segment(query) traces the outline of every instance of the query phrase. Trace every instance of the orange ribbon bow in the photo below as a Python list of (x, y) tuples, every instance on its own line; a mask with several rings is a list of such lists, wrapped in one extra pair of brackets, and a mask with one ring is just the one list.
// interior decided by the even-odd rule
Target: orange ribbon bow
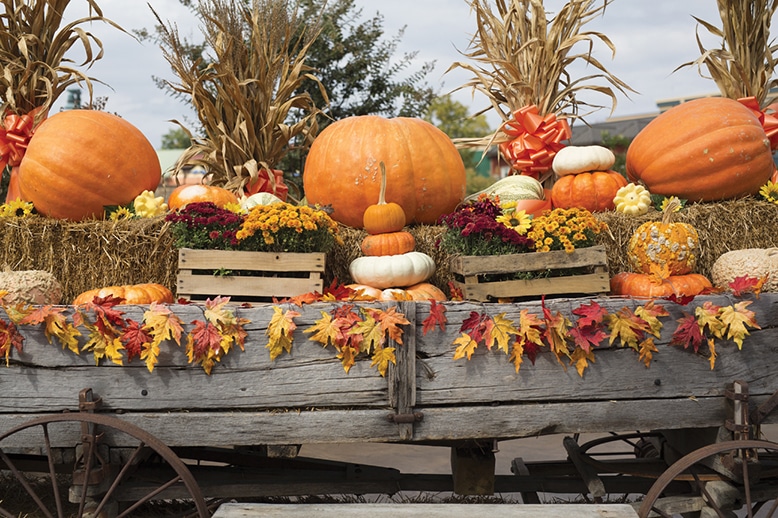
[(0, 170), (4, 169), (6, 165), (17, 166), (19, 165), (26, 151), (28, 144), (34, 133), (34, 119), (40, 108), (36, 108), (26, 114), (21, 115), (15, 114), (9, 114), (5, 116), (0, 131)]
[(567, 121), (558, 119), (554, 113), (543, 116), (539, 114), (537, 106), (529, 105), (517, 110), (513, 114), (514, 119), (506, 122), (501, 130), (513, 140), (499, 144), (500, 152), (513, 168), (523, 174), (539, 178), (540, 174), (550, 169), (555, 154), (565, 146), (560, 142), (571, 138), (571, 130)]
[(769, 114), (765, 113), (760, 107), (755, 97), (751, 96), (752, 97), (741, 98), (737, 100), (739, 102), (751, 110), (759, 120), (763, 127), (768, 139), (769, 139), (772, 151), (778, 149), (778, 117), (777, 117), (771, 113)]

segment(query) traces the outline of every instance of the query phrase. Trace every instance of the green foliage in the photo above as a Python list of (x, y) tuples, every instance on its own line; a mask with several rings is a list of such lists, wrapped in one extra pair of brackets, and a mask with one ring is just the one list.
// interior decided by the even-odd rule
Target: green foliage
[(172, 129), (162, 136), (161, 149), (185, 149), (189, 147), (191, 143), (191, 140), (188, 134), (181, 127)]
[(474, 194), (483, 190), (490, 186), (495, 182), (494, 178), (478, 174), (473, 168), (466, 168), (466, 195), (468, 196)]
[(626, 177), (626, 156), (627, 150), (632, 140), (622, 135), (611, 136), (609, 132), (603, 131), (601, 135), (602, 146), (609, 148), (614, 153), (616, 160), (612, 168), (611, 169), (620, 173)]
[[(449, 95), (437, 97), (433, 100), (423, 118), (440, 129), (452, 139), (483, 137), (491, 132), (485, 115), (471, 116), (468, 112), (468, 107), (454, 99)], [(481, 156), (476, 150), (469, 148), (460, 148), (459, 152), (467, 169), (476, 169)]]

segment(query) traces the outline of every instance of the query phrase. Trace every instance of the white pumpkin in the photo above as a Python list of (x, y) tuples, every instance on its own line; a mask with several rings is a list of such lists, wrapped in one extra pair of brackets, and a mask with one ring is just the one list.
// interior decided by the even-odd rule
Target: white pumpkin
[(275, 203), (279, 203), (283, 201), (272, 193), (264, 192), (259, 192), (247, 197), (243, 197), (240, 201), (241, 208), (247, 211), (258, 205), (271, 205)]
[(403, 254), (388, 256), (365, 256), (354, 259), (349, 266), (349, 272), (355, 283), (362, 284), (381, 289), (410, 286), (428, 280), (433, 274), (436, 266), (434, 260), (426, 254), (416, 251)]
[(607, 171), (615, 164), (615, 155), (610, 149), (597, 145), (590, 146), (567, 146), (561, 149), (556, 153), (552, 163), (552, 168), (557, 176), (561, 176), (593, 171)]
[(527, 199), (544, 199), (545, 195), (542, 184), (536, 179), (530, 176), (518, 174), (505, 177), (497, 181), (490, 186), (465, 198), (465, 202), (477, 199), (482, 193), (492, 197), (499, 196), (500, 202), (503, 203), (509, 201)]

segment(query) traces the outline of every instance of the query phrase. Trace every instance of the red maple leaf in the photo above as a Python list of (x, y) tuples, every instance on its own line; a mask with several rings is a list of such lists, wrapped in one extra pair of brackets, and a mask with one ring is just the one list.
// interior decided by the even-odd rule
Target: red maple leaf
[(734, 296), (739, 297), (746, 293), (753, 293), (757, 295), (760, 293), (764, 285), (768, 279), (767, 275), (760, 278), (745, 275), (737, 277), (731, 282), (728, 285)]
[(676, 293), (663, 298), (669, 301), (679, 305), (687, 305), (693, 301), (695, 297), (694, 295), (688, 296), (677, 296)]
[(455, 285), (452, 281), (448, 281), (448, 286), (450, 294), (450, 301), (460, 301), (464, 300), (463, 294), (462, 290)]
[(221, 340), (221, 335), (216, 326), (204, 321), (197, 321), (190, 322), (195, 326), (191, 333), (192, 343), (192, 355), (195, 360), (206, 356), (209, 350), (219, 351)]
[(569, 330), (569, 334), (573, 339), (575, 344), (587, 353), (589, 353), (592, 347), (596, 347), (609, 336), (604, 330), (602, 324), (580, 325), (580, 319), (578, 324)]
[(350, 300), (355, 294), (355, 290), (352, 289), (338, 282), (337, 279), (334, 279), (329, 286), (325, 287), (323, 293), (324, 296), (328, 296), (332, 298), (337, 301)]
[(677, 320), (679, 324), (673, 333), (669, 345), (678, 345), (682, 346), (686, 349), (692, 347), (695, 353), (698, 352), (699, 348), (703, 341), (704, 337), (700, 329), (697, 319), (692, 315), (685, 313), (683, 318)]
[(151, 342), (152, 338), (146, 330), (144, 330), (142, 325), (135, 321), (129, 321), (120, 338), (126, 349), (128, 361), (130, 361), (135, 357), (139, 357), (142, 350), (142, 346)]
[(432, 330), (438, 325), (442, 331), (445, 331), (445, 327), (447, 322), (446, 314), (446, 308), (443, 304), (439, 304), (434, 300), (430, 300), (431, 304), (430, 309), (430, 314), (423, 321), (423, 335)]
[(595, 301), (593, 301), (587, 304), (584, 304), (572, 310), (572, 313), (580, 317), (577, 322), (578, 327), (583, 327), (593, 325), (602, 324), (604, 318), (607, 314), (607, 311)]
[(0, 355), (5, 356), (7, 364), (12, 349), (16, 349), (17, 352), (21, 353), (22, 351), (24, 338), (19, 332), (15, 324), (1, 320), (0, 321)]
[(534, 366), (537, 356), (541, 350), (540, 346), (534, 343), (535, 342), (525, 341), (524, 344), (524, 352), (525, 356), (529, 359)]

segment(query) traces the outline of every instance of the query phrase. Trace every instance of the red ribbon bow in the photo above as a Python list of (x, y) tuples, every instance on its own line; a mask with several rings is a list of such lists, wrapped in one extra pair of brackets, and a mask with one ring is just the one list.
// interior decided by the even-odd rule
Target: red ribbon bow
[(259, 170), (257, 179), (249, 182), (244, 189), (248, 196), (261, 192), (267, 192), (273, 194), (283, 201), (286, 201), (288, 196), (288, 186), (284, 183), (283, 171), (273, 169), (271, 176), (266, 169)]
[(777, 117), (771, 113), (769, 114), (765, 113), (760, 107), (755, 97), (751, 96), (752, 97), (741, 98), (737, 100), (739, 102), (751, 110), (759, 120), (763, 127), (768, 139), (769, 139), (772, 151), (778, 149), (778, 117)]
[(529, 105), (517, 110), (513, 114), (514, 119), (506, 122), (501, 130), (513, 140), (499, 144), (500, 152), (513, 168), (523, 174), (539, 178), (540, 174), (550, 169), (555, 154), (565, 146), (560, 142), (571, 138), (571, 130), (567, 121), (557, 119), (556, 115), (552, 113), (541, 116), (536, 105)]
[(23, 115), (13, 114), (6, 115), (0, 129), (0, 171), (7, 165), (15, 166), (19, 165), (26, 151), (28, 144), (34, 133), (34, 120), (41, 107), (34, 109), (28, 113)]

